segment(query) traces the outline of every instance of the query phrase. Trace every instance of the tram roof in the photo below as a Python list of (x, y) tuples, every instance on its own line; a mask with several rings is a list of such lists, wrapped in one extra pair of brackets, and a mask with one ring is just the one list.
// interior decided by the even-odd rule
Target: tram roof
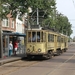
[(55, 33), (59, 33), (59, 32), (52, 30), (48, 29), (44, 29), (40, 28), (41, 29), (29, 29), (26, 31), (50, 31)]

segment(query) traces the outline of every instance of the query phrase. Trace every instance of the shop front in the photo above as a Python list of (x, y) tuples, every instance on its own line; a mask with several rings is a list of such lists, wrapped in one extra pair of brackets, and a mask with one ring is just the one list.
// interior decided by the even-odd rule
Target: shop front
[(2, 39), (3, 49), (2, 54), (4, 59), (5, 58), (10, 57), (9, 54), (9, 42), (12, 41), (13, 48), (12, 53), (12, 55), (10, 56), (14, 56), (14, 42), (17, 41), (18, 45), (18, 50), (17, 48), (16, 54), (24, 54), (25, 52), (25, 36), (27, 35), (20, 33), (3, 33), (2, 35)]

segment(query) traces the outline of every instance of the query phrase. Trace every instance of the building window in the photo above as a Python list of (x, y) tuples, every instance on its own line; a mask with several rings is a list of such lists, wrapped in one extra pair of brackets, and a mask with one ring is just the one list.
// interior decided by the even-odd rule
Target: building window
[(14, 21), (12, 21), (12, 26), (10, 27), (14, 28)]
[(7, 19), (3, 19), (2, 22), (2, 26), (5, 27), (9, 27), (9, 20)]

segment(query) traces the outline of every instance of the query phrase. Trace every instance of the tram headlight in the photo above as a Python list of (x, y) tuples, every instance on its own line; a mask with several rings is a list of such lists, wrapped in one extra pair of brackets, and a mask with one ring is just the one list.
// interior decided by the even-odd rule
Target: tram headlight
[(38, 52), (41, 52), (41, 49), (39, 47)]
[(27, 49), (27, 52), (30, 52), (30, 49)]

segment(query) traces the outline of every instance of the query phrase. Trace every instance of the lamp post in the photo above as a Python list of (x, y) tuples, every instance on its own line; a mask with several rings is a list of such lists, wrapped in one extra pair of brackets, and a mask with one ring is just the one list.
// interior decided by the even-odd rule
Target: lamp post
[(32, 8), (30, 6), (28, 9), (28, 23), (27, 21), (28, 25), (27, 23), (28, 28), (26, 29), (30, 29), (29, 17), (29, 13), (33, 12), (32, 11)]

